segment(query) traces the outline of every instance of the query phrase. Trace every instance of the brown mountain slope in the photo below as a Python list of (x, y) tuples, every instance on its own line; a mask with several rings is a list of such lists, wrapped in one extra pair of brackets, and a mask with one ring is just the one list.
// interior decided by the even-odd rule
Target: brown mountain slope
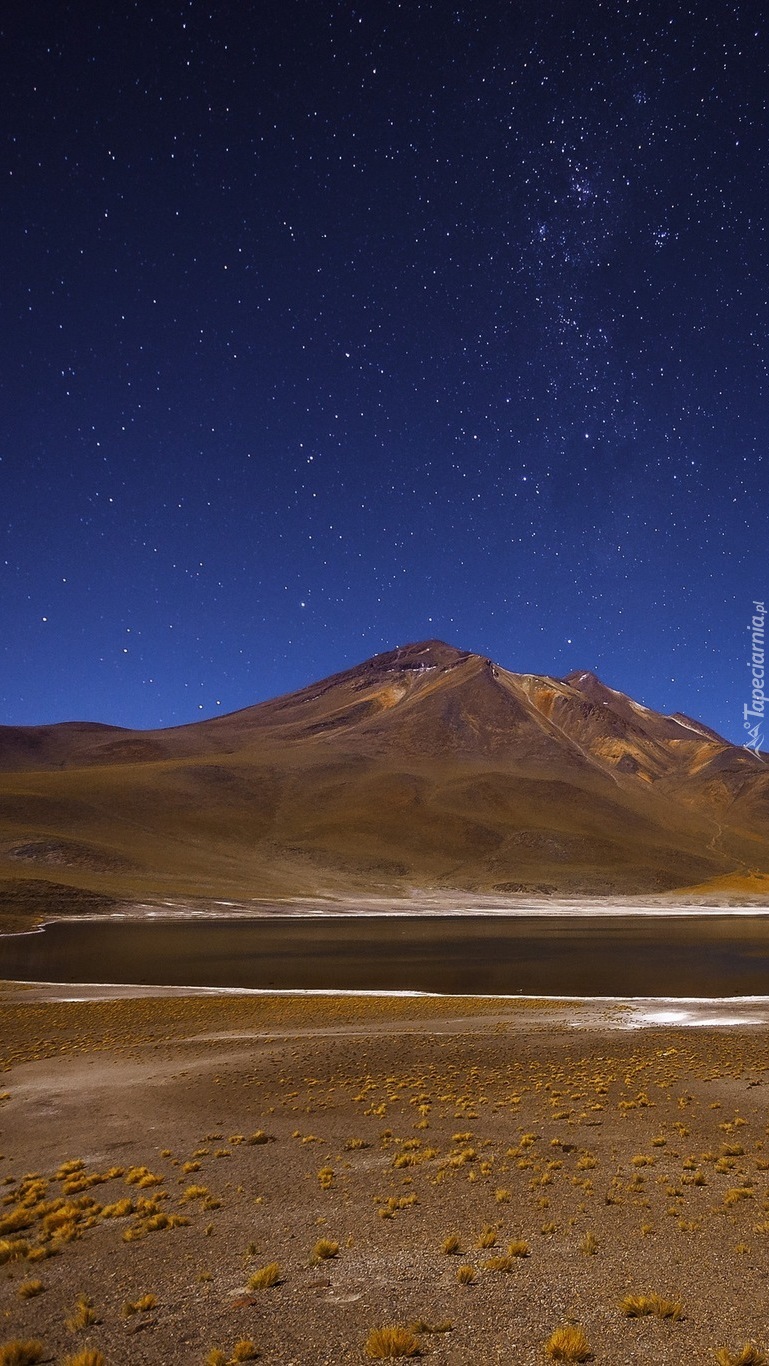
[(54, 869), (55, 882), (106, 896), (242, 898), (399, 890), (420, 886), (599, 894), (669, 889), (727, 875), (769, 872), (769, 765), (686, 718), (660, 716), (582, 672), (561, 680), (510, 673), (479, 656), (430, 640), (391, 651), (293, 694), (194, 725), (147, 733), (86, 724), (0, 729), (0, 876), (22, 883)]

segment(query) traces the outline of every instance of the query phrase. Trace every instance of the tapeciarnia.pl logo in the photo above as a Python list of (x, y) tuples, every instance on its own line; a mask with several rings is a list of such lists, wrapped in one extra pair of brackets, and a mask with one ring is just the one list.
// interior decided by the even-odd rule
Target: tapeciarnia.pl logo
[(749, 733), (749, 738), (743, 747), (757, 754), (763, 746), (762, 725), (765, 715), (766, 694), (764, 690), (765, 678), (765, 604), (754, 600), (753, 605), (754, 612), (749, 628), (751, 635), (751, 703), (743, 706), (744, 727)]

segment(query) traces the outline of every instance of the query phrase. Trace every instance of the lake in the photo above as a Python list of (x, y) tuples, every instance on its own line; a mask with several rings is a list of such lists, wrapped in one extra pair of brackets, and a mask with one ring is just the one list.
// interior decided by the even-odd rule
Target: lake
[(0, 937), (0, 978), (65, 983), (105, 983), (279, 989), (404, 990), (458, 994), (710, 997), (769, 995), (769, 917), (713, 915), (672, 918), (635, 916), (426, 916), (271, 918), (244, 920), (119, 920), (58, 923), (36, 933)]

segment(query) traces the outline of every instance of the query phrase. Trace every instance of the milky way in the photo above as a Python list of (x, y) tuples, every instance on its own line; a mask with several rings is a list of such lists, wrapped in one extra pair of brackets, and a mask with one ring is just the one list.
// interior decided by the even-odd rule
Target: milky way
[(659, 710), (683, 710), (742, 742), (752, 602), (766, 598), (767, 258), (766, 34), (760, 5), (383, 3), (173, 4), (162, 6), (43, 3), (3, 18), (2, 397), (0, 447), (4, 537), (0, 581), (4, 631), (0, 722), (27, 723), (81, 717), (144, 726), (186, 722), (287, 690), (408, 640), (439, 636), (518, 671), (559, 674), (583, 667)]

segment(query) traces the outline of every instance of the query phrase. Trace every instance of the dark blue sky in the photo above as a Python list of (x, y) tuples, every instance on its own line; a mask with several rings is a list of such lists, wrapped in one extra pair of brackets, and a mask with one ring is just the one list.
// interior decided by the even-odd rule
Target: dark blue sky
[(767, 598), (767, 355), (769, 323), (766, 31), (760, 4), (522, 3), (266, 0), (256, 3), (72, 4), (42, 0), (2, 18), (2, 184), (0, 316), (0, 492), (2, 496), (0, 720), (9, 724), (85, 718), (146, 727), (194, 720), (286, 691), (405, 641), (436, 635), (518, 671), (557, 674), (584, 667), (654, 708), (689, 712), (741, 743), (752, 600)]

